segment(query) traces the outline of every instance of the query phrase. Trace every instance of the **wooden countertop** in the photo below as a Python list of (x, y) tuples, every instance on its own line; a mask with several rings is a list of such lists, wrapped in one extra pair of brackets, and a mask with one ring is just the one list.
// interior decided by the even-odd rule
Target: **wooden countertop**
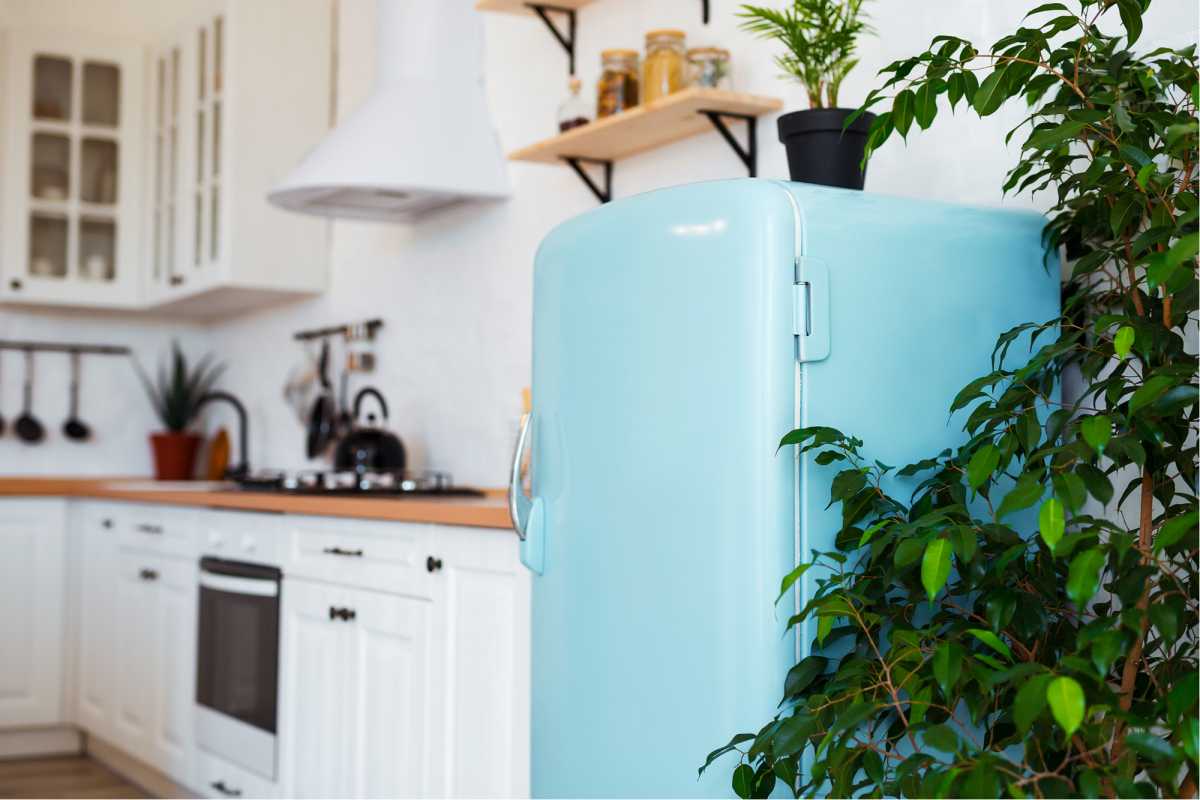
[(241, 490), (225, 484), (198, 484), (201, 488), (191, 488), (182, 483), (157, 484), (145, 478), (0, 477), (0, 497), (38, 496), (71, 497), (240, 510), (287, 513), (410, 522), (420, 522), (503, 529), (511, 529), (503, 490), (485, 490), (487, 496), (480, 498), (454, 497), (439, 498), (426, 496), (399, 499), (362, 497), (293, 495)]

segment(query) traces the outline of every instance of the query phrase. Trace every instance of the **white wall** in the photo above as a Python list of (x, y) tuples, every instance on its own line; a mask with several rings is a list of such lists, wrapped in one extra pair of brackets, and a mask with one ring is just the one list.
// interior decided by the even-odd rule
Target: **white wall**
[[(394, 427), (408, 444), (413, 465), (449, 469), (461, 483), (501, 485), (520, 409), (520, 389), (529, 383), (531, 262), (538, 242), (555, 224), (595, 206), (591, 195), (567, 168), (512, 164), (513, 198), (502, 205), (456, 209), (413, 227), (343, 222), (334, 225), (331, 290), (319, 299), (207, 328), (205, 342), (231, 362), (226, 386), (247, 400), (252, 419), (251, 457), (255, 466), (303, 466), (303, 428), (281, 402), (281, 388), (288, 370), (304, 357), (289, 335), (301, 327), (381, 315), (387, 322), (377, 346), (381, 367), (371, 379), (391, 400)], [(868, 191), (987, 204), (1003, 203), (999, 188), (1016, 152), (1003, 147), (1003, 136), (1022, 111), (1014, 108), (983, 121), (965, 113), (939, 120), (933, 129), (887, 145), (870, 165)], [(776, 78), (772, 47), (738, 31), (734, 1), (712, 0), (712, 24), (703, 27), (697, 0), (599, 0), (579, 13), (578, 69), (589, 91), (598, 73), (599, 50), (610, 47), (640, 47), (644, 31), (663, 26), (684, 28), (690, 45), (719, 44), (732, 50), (737, 89), (784, 97), (786, 111), (804, 107), (803, 91)], [(537, 19), (487, 14), (485, 67), (493, 116), (506, 151), (552, 134), (556, 107), (565, 92), (565, 56)], [(862, 63), (843, 86), (843, 103), (856, 103), (874, 85), (876, 69), (891, 60), (920, 51), (936, 33), (955, 33), (987, 44), (1016, 25), (1028, 4), (1001, 0), (881, 1), (870, 6), (878, 37), (864, 43)], [(618, 197), (671, 184), (741, 176), (740, 163), (715, 133), (618, 163), (613, 186)], [(374, 52), (374, 0), (341, 0), (339, 89), (342, 114), (354, 107), (370, 87)], [(1198, 12), (1193, 0), (1155, 0), (1141, 46), (1195, 42)], [(130, 415), (128, 437), (93, 448), (108, 472), (145, 469), (146, 460), (136, 432), (151, 425), (132, 383), (120, 402)], [(50, 447), (17, 463), (11, 443), (0, 438), (0, 472), (81, 471)], [(785, 177), (787, 163), (775, 137), (773, 117), (759, 122), (760, 176)], [(167, 330), (154, 327), (128, 335), (156, 343), (167, 338)], [(1006, 202), (1029, 206), (1028, 197)]]

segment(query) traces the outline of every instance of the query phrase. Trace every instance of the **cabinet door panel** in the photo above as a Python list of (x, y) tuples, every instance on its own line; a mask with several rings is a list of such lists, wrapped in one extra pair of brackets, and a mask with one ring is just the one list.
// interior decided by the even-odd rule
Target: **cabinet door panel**
[(53, 724), (63, 721), (62, 696), (62, 659), (64, 628), (63, 624), (65, 507), (62, 501), (6, 500), (0, 503), (0, 652), (0, 726), (16, 726)]
[(158, 677), (155, 632), (157, 621), (157, 587), (148, 574), (161, 572), (160, 559), (141, 553), (122, 551), (118, 558), (116, 589), (116, 633), (114, 637), (117, 701), (113, 732), (114, 743), (136, 757), (151, 762), (151, 736)]
[(350, 592), (348, 602), (356, 616), (350, 624), (353, 638), (353, 729), (351, 733), (351, 794), (356, 797), (428, 796), (428, 762), (430, 709), (428, 679), (429, 672), (428, 655), (429, 602), (366, 591)]
[(190, 784), (195, 722), (194, 713), (198, 576), (195, 562), (173, 559), (162, 559), (157, 581), (154, 637), (157, 654), (155, 661), (157, 673), (154, 683), (156, 689), (152, 733), (152, 758), (154, 765), (180, 783)]
[(118, 576), (117, 567), (116, 522), (108, 508), (83, 508), (79, 518), (78, 541), (80, 548), (79, 656), (77, 666), (77, 718), (83, 728), (102, 737), (111, 737), (115, 700), (115, 654), (112, 638), (116, 635), (114, 584)]
[(283, 640), (279, 743), (282, 748), (282, 778), (284, 794), (293, 797), (341, 797), (347, 795), (345, 763), (349, 752), (347, 738), (347, 709), (348, 654), (351, 643), (346, 622), (330, 619), (329, 608), (344, 606), (345, 591), (322, 585), (286, 579), (283, 589), (282, 636)]

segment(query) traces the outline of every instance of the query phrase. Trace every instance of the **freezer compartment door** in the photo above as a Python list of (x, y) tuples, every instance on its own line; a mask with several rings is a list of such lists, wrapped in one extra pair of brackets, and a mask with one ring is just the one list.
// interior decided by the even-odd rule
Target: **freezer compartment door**
[(773, 590), (794, 561), (794, 456), (775, 447), (795, 421), (794, 289), (797, 234), (794, 207), (784, 190), (771, 182), (746, 180), (692, 185), (617, 201), (560, 226), (540, 246), (535, 269), (531, 511), (539, 501), (543, 541), (525, 557), (539, 560), (533, 587), (533, 789), (535, 796), (727, 796), (729, 769), (718, 768), (696, 781), (706, 753), (772, 715), (795, 644), (783, 629), (790, 609), (775, 610)]

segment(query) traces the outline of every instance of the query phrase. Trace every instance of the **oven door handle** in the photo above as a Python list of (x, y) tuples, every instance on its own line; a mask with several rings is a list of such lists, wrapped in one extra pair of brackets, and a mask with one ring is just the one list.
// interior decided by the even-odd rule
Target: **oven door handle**
[(200, 587), (229, 593), (267, 597), (277, 597), (279, 593), (279, 581), (271, 579), (266, 580), (231, 576), (201, 571), (199, 579)]

